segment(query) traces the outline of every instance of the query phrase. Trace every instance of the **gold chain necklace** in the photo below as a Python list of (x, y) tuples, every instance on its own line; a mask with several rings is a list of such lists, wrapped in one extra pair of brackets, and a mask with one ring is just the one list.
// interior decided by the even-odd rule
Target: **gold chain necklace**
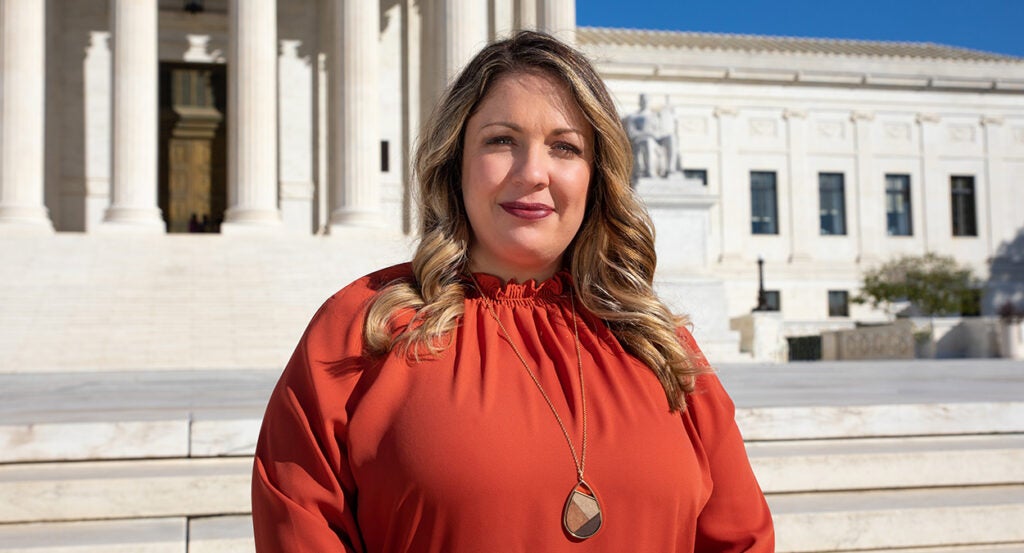
[(574, 295), (570, 292), (575, 347), (580, 388), (583, 432), (580, 454), (577, 458), (576, 449), (566, 427), (545, 390), (499, 318), (490, 300), (484, 293), (474, 275), (469, 274), (492, 318), (496, 321), (504, 336), (544, 399), (555, 418), (568, 444), (577, 473), (577, 482), (568, 495), (563, 512), (563, 527), (572, 536), (579, 539), (586, 539), (595, 535), (602, 526), (603, 518), (600, 504), (592, 487), (584, 480), (587, 440), (587, 414), (580, 341), (579, 337)]

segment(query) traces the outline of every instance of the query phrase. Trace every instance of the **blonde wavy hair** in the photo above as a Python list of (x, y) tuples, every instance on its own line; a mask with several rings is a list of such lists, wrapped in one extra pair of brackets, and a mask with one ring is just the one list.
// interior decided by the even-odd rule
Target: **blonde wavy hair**
[[(594, 130), (594, 164), (583, 224), (563, 256), (563, 265), (569, 270), (579, 303), (603, 320), (626, 350), (646, 364), (658, 376), (673, 410), (685, 410), (685, 394), (693, 390), (695, 375), (704, 370), (685, 352), (675, 330), (685, 320), (674, 316), (652, 290), (656, 262), (653, 222), (632, 191), (629, 181), (633, 162), (630, 143), (605, 85), (587, 59), (579, 52), (543, 32), (523, 31), (486, 47), (467, 65), (439, 102), (420, 135), (414, 160), (419, 202), (419, 242), (412, 260), (413, 280), (391, 282), (379, 292), (369, 308), (364, 333), (369, 354), (383, 355), (395, 349), (406, 355), (436, 354), (446, 348), (464, 312), (465, 287), (471, 231), (461, 193), (461, 170), (465, 124), (495, 82), (504, 75), (519, 73), (542, 73), (565, 83)], [(393, 322), (397, 313), (408, 310), (414, 313), (409, 324), (396, 331)]]

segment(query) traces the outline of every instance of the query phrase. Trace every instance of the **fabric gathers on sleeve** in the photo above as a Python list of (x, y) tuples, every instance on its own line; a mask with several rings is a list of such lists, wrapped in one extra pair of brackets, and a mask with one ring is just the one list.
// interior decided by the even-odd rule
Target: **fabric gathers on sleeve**
[(363, 319), (372, 291), (366, 285), (348, 287), (328, 300), (314, 316), (294, 352), (269, 400), (255, 455), (252, 491), (253, 520), (257, 550), (261, 553), (326, 553), (361, 552), (365, 550), (355, 515), (356, 489), (345, 450), (349, 418), (345, 405), (357, 393), (368, 362), (363, 354)]
[[(740, 552), (773, 553), (775, 549), (774, 527), (767, 503), (750, 465), (741, 435), (735, 420), (735, 406), (714, 372), (698, 375), (694, 392), (687, 397), (687, 410), (683, 415), (684, 421), (693, 425), (703, 448), (712, 483), (712, 493), (698, 517), (694, 551), (700, 553), (723, 553)], [(700, 363), (707, 367), (707, 362), (688, 331), (680, 329), (679, 334), (684, 347)]]

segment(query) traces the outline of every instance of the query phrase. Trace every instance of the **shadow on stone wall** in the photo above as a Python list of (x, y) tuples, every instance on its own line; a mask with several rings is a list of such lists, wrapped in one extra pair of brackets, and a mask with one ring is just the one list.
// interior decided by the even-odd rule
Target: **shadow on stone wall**
[(999, 246), (996, 256), (990, 260), (989, 277), (985, 284), (985, 293), (983, 301), (983, 313), (990, 314), (997, 314), (1001, 306), (1008, 302), (1015, 305), (1019, 308), (1024, 309), (1024, 228), (1020, 228), (1013, 239), (1003, 243)]

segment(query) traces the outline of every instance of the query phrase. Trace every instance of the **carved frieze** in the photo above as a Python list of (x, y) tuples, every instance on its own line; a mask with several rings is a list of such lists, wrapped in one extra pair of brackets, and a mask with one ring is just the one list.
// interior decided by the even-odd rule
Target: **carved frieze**
[(679, 120), (679, 127), (682, 134), (691, 135), (698, 135), (703, 136), (708, 134), (708, 129), (709, 127), (707, 119), (703, 117), (684, 117)]
[(973, 125), (956, 124), (958, 125), (950, 125), (948, 129), (950, 142), (962, 142), (973, 143), (976, 139), (976, 131)]
[(845, 138), (846, 125), (842, 121), (828, 120), (817, 122), (817, 132), (819, 137), (828, 140), (841, 140)]
[(892, 141), (899, 142), (909, 142), (911, 139), (911, 128), (909, 123), (897, 123), (886, 123), (883, 128), (886, 138)]
[(751, 136), (765, 138), (774, 138), (778, 136), (778, 123), (776, 119), (768, 118), (753, 118), (749, 120), (749, 131)]

